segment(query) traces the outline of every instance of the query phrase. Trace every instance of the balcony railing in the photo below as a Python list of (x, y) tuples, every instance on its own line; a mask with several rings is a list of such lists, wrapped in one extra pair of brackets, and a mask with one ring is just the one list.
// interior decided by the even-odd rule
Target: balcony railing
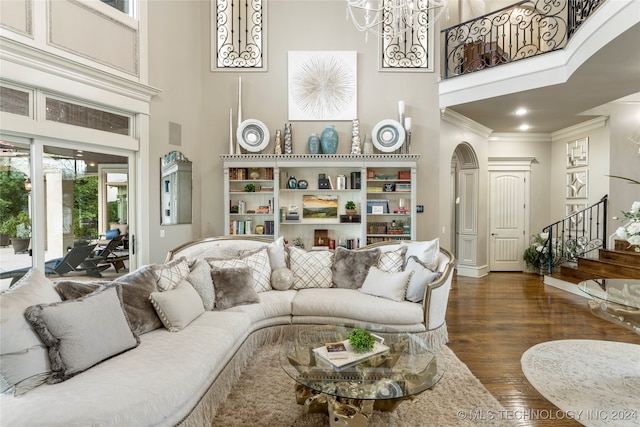
[(443, 75), (445, 79), (562, 49), (566, 46), (570, 38), (584, 22), (605, 0), (525, 0), (491, 13), (443, 30), (444, 48)]
[(554, 267), (566, 262), (577, 262), (578, 257), (586, 257), (592, 252), (600, 248), (606, 249), (607, 235), (607, 207), (608, 197), (606, 194), (600, 201), (544, 228), (542, 232), (549, 236), (544, 245), (544, 250), (539, 254), (543, 257), (544, 270), (551, 274)]

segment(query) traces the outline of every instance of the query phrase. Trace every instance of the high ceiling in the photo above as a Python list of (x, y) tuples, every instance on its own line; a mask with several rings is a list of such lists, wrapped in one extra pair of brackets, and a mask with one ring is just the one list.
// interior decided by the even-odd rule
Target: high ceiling
[[(549, 133), (583, 122), (589, 118), (584, 112), (627, 96), (633, 95), (625, 101), (640, 103), (640, 24), (638, 24), (616, 38), (595, 54), (576, 70), (566, 83), (496, 97), (447, 107), (497, 132), (520, 132), (519, 127), (524, 122), (530, 125), (528, 132)], [(519, 107), (525, 107), (530, 113), (521, 118), (513, 113)], [(490, 69), (477, 72), (479, 73), (492, 73)]]

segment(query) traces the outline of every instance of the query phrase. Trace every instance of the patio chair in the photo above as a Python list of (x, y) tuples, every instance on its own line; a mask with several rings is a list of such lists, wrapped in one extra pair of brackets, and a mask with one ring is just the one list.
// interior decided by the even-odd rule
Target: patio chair
[[(61, 276), (72, 271), (85, 271), (87, 275), (99, 277), (101, 276), (100, 272), (109, 266), (100, 266), (99, 263), (103, 257), (95, 257), (92, 255), (96, 244), (89, 245), (79, 246), (74, 247), (63, 257), (50, 260), (45, 263), (44, 273), (47, 275), (57, 274)], [(15, 283), (31, 269), (31, 267), (24, 267), (26, 268), (17, 269), (0, 273), (0, 279), (12, 278), (10, 286)]]
[(103, 247), (98, 249), (96, 253), (101, 259), (99, 262), (100, 267), (107, 263), (106, 268), (108, 268), (110, 264), (115, 268), (116, 272), (125, 267), (124, 261), (129, 259), (128, 251), (125, 252), (119, 251), (123, 243), (125, 235), (121, 234), (108, 241), (108, 243)]

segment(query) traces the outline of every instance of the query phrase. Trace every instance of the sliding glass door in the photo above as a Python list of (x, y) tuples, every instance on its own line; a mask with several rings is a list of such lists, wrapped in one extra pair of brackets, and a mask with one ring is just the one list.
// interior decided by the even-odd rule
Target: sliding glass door
[[(10, 243), (0, 247), (0, 289), (5, 289), (18, 276), (31, 266), (39, 267), (54, 277), (62, 273), (66, 275), (86, 275), (88, 267), (99, 264), (99, 270), (89, 271), (95, 276), (102, 271), (110, 277), (125, 273), (134, 263), (129, 243), (132, 239), (131, 183), (130, 166), (133, 162), (134, 153), (123, 150), (100, 149), (88, 144), (70, 144), (34, 139), (5, 139), (0, 146), (0, 215), (0, 231), (6, 231), (17, 244), (21, 236), (27, 245), (15, 250)], [(119, 244), (113, 245), (112, 252), (121, 259), (117, 273), (107, 259), (96, 258), (88, 262), (70, 254), (77, 247), (92, 246), (89, 257), (101, 257), (101, 251), (115, 235)], [(55, 263), (62, 260), (73, 262), (65, 268), (72, 271), (56, 271)], [(0, 239), (0, 244), (5, 244), (5, 240)]]

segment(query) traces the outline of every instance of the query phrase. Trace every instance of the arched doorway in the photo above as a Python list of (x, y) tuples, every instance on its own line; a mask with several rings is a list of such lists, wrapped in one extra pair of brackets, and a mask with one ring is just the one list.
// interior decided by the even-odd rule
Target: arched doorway
[(478, 160), (474, 149), (469, 143), (463, 142), (455, 148), (451, 161), (451, 225), (450, 229), (452, 233), (451, 238), (453, 252), (457, 260), (457, 274), (463, 276), (478, 277), (478, 204), (479, 182), (479, 169)]

